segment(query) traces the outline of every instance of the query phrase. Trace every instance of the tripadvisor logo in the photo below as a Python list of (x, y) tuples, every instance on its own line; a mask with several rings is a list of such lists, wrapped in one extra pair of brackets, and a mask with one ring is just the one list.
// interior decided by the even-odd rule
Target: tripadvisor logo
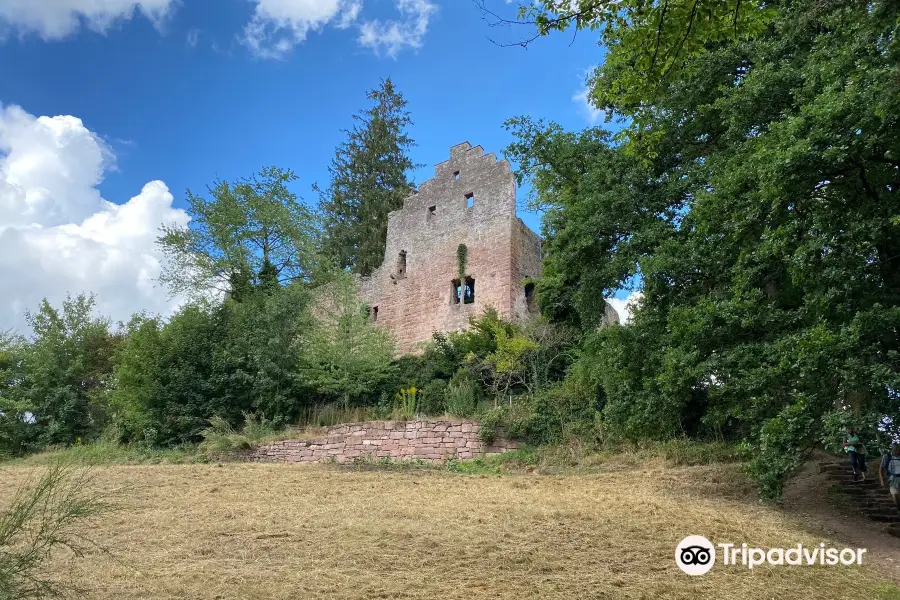
[(810, 548), (801, 544), (788, 548), (776, 548), (766, 549), (750, 547), (746, 544), (720, 543), (715, 545), (703, 536), (692, 535), (685, 538), (677, 545), (675, 553), (675, 562), (682, 571), (691, 576), (707, 574), (717, 562), (717, 547), (723, 566), (743, 566), (749, 569), (762, 565), (781, 566), (822, 565), (827, 566), (846, 565), (861, 565), (866, 549), (838, 548), (827, 547), (824, 543)]

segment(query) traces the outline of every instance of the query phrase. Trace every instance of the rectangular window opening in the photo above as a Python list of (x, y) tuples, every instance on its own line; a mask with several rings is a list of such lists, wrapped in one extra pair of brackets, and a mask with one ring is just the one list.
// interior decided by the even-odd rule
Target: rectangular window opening
[(536, 311), (535, 298), (535, 284), (529, 281), (524, 287), (524, 291), (526, 303), (527, 310), (530, 314)]
[(462, 297), (462, 290), (459, 278), (451, 281), (451, 304), (459, 304)]
[(436, 206), (430, 206), (429, 208), (428, 206), (427, 216), (427, 220), (429, 220), (433, 219), (436, 215)]
[(460, 171), (454, 171), (453, 176), (455, 181), (460, 179)]
[(464, 304), (471, 304), (475, 302), (475, 282), (474, 278), (470, 277), (465, 277), (465, 286), (463, 300)]
[(378, 318), (378, 306), (373, 306), (371, 310), (371, 318), (372, 322), (377, 322)]
[(406, 274), (407, 260), (407, 254), (405, 250), (401, 250), (398, 255), (396, 270), (396, 279), (401, 279), (405, 278)]
[(466, 207), (471, 209), (474, 205), (475, 200), (475, 196), (474, 193), (469, 193), (465, 195), (466, 201)]

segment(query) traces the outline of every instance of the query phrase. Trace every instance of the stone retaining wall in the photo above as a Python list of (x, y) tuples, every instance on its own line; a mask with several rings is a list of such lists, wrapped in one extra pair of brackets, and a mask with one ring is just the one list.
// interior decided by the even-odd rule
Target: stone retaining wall
[(479, 439), (479, 422), (464, 420), (416, 420), (407, 422), (387, 421), (348, 424), (332, 427), (320, 437), (279, 441), (256, 446), (248, 451), (245, 456), (248, 460), (256, 462), (314, 462), (333, 461), (344, 463), (366, 458), (375, 460), (385, 458), (404, 460), (420, 460), (436, 463), (449, 459), (467, 460), (517, 449), (516, 443), (499, 437), (488, 447)]

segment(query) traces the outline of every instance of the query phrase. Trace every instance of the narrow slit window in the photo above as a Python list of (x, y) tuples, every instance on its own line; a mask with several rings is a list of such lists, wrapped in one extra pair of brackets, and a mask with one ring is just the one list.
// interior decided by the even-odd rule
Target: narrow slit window
[(453, 176), (454, 180), (459, 180), (460, 178), (460, 171), (454, 171)]
[(465, 195), (466, 203), (466, 207), (471, 209), (474, 205), (475, 201), (475, 197), (474, 193), (469, 193)]
[(427, 220), (430, 221), (436, 216), (436, 206), (429, 206), (427, 212)]
[(398, 259), (397, 258), (396, 277), (397, 279), (401, 279), (405, 278), (407, 265), (407, 255), (405, 250), (399, 252)]
[(373, 306), (371, 310), (371, 318), (372, 322), (377, 322), (378, 318), (378, 306)]
[(451, 281), (451, 304), (460, 304), (462, 298), (463, 290), (459, 279), (455, 279)]

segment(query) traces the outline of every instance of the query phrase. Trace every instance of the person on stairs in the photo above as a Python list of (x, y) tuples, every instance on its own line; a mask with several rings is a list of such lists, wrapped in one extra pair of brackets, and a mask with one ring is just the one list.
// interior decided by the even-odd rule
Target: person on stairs
[(885, 456), (882, 462), (880, 472), (881, 483), (883, 487), (888, 487), (898, 511), (900, 511), (900, 443), (893, 443), (891, 449), (891, 453)]
[(858, 481), (861, 473), (862, 481), (866, 481), (867, 467), (865, 461), (865, 451), (863, 441), (853, 427), (847, 429), (846, 436), (843, 445), (848, 452), (853, 472), (853, 480)]

